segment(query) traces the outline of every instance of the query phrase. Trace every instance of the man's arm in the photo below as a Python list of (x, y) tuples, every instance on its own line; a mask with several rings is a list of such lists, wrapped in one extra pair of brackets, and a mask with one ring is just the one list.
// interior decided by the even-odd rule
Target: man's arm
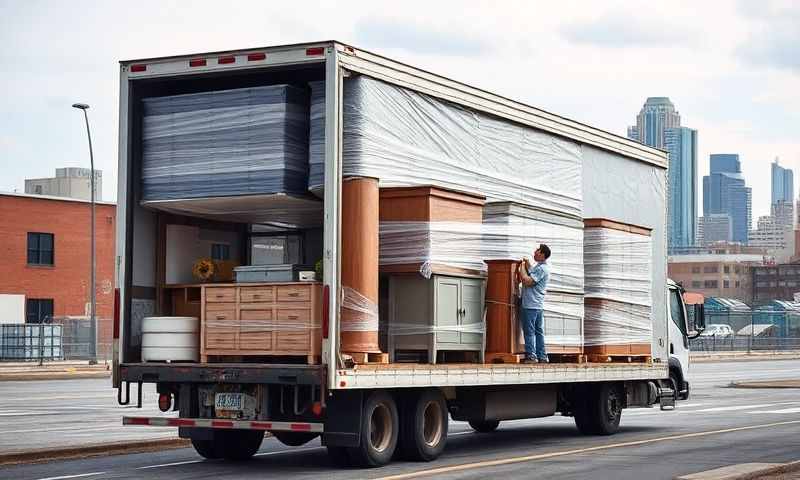
[(519, 270), (522, 283), (526, 286), (529, 287), (533, 286), (536, 282), (528, 273), (528, 263), (526, 258), (520, 264)]

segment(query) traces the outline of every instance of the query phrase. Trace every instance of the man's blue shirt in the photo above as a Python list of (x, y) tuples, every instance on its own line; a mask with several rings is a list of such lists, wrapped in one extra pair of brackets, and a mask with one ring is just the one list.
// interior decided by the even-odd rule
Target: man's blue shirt
[(528, 267), (528, 274), (534, 281), (533, 286), (527, 286), (523, 285), (522, 294), (522, 307), (529, 309), (543, 309), (544, 296), (546, 292), (547, 285), (549, 278), (549, 267), (546, 262), (538, 262), (534, 265)]

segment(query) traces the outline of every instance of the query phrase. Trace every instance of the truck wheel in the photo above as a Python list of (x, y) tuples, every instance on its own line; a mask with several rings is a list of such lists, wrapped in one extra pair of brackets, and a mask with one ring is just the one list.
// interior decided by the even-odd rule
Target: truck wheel
[(250, 459), (259, 449), (263, 441), (264, 435), (264, 431), (254, 430), (219, 430), (215, 436), (215, 443), (217, 443), (217, 450), (225, 460), (240, 461)]
[(400, 418), (401, 424), (399, 442), (399, 448), (403, 458), (416, 461), (431, 461), (437, 459), (445, 447), (447, 438), (449, 417), (445, 399), (440, 390), (426, 390), (405, 400), (401, 405)]
[(483, 420), (479, 421), (470, 421), (468, 422), (471, 428), (476, 431), (480, 433), (489, 433), (494, 431), (498, 428), (500, 421), (496, 420)]
[(364, 402), (361, 422), (360, 443), (359, 447), (348, 447), (347, 451), (349, 459), (358, 466), (367, 467), (376, 467), (388, 464), (391, 460), (397, 445), (399, 421), (396, 403), (391, 395), (384, 391), (374, 391)]
[(688, 400), (688, 389), (685, 394), (681, 394), (680, 390), (682, 386), (682, 382), (679, 380), (679, 376), (677, 372), (673, 370), (670, 370), (668, 387), (673, 389), (676, 400)]
[(208, 440), (200, 440), (192, 439), (191, 441), (192, 445), (198, 454), (203, 457), (207, 459), (218, 459), (222, 457), (215, 447), (215, 442)]
[(282, 431), (273, 431), (272, 434), (275, 438), (285, 445), (290, 446), (302, 446), (320, 435), (314, 433), (296, 432)]
[(581, 397), (575, 406), (574, 414), (576, 425), (581, 433), (588, 435), (609, 435), (615, 433), (619, 427), (624, 399), (622, 392), (615, 384), (604, 383), (588, 389)]

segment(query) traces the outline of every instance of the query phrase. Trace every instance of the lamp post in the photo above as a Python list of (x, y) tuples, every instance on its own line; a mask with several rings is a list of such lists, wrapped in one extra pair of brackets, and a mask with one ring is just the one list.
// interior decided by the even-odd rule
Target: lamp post
[(74, 103), (72, 107), (82, 110), (84, 115), (86, 125), (90, 157), (91, 223), (91, 263), (90, 286), (90, 306), (91, 310), (90, 325), (90, 333), (91, 337), (90, 350), (90, 364), (97, 364), (97, 334), (96, 311), (96, 262), (95, 239), (95, 172), (94, 168), (92, 144), (87, 111), (90, 105), (82, 103)]

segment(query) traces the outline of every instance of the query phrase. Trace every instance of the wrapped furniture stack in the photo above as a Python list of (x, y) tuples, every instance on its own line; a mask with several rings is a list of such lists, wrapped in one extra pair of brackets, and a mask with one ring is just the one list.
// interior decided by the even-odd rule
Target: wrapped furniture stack
[(308, 186), (308, 149), (309, 99), (307, 90), (287, 85), (273, 85), (259, 87), (150, 98), (143, 99), (142, 199), (146, 202), (198, 198), (285, 193), (306, 193)]
[(381, 188), (380, 193), (380, 225), (381, 273), (389, 275), (388, 340), (390, 359), (394, 361), (405, 355), (409, 358), (419, 360), (423, 353), (428, 363), (437, 363), (441, 351), (445, 360), (453, 352), (471, 352), (479, 361), (483, 351), (483, 314), (485, 281), (480, 271), (460, 267), (449, 262), (448, 224), (465, 224), (480, 227), (484, 200), (482, 196), (462, 193), (431, 186), (419, 187)]
[(585, 219), (584, 252), (586, 294), (585, 307), (585, 350), (592, 361), (610, 361), (616, 356), (631, 358), (646, 359), (651, 355), (653, 332), (651, 315), (652, 305), (651, 291), (652, 277), (652, 243), (649, 229), (604, 219)]

